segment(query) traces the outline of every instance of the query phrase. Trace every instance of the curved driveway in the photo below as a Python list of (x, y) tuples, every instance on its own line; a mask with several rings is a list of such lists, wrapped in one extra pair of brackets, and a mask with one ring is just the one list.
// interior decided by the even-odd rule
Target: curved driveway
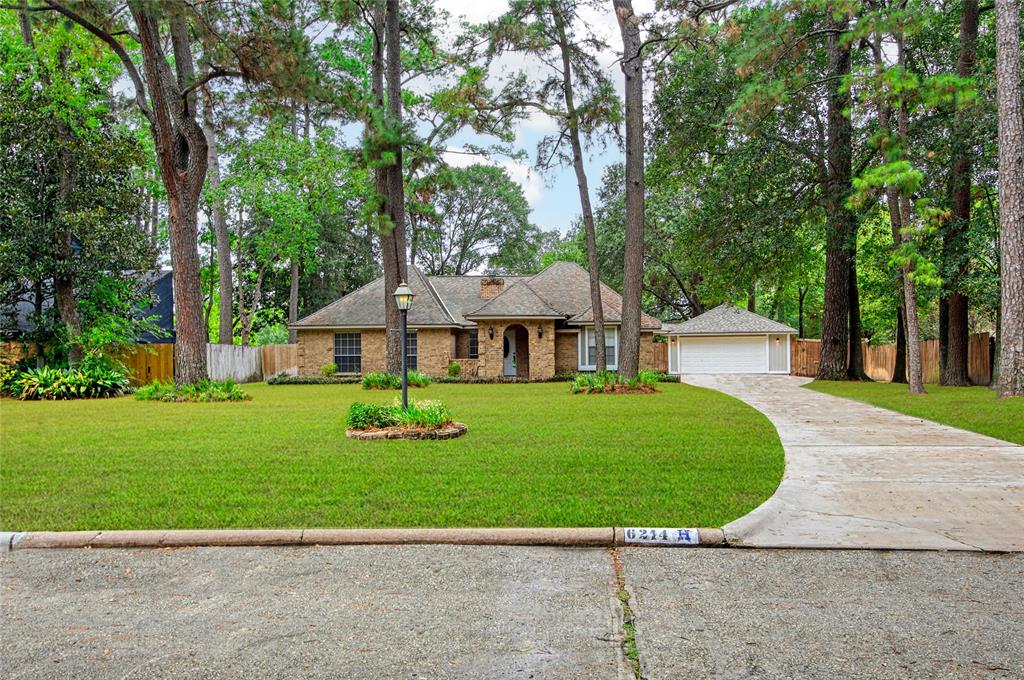
[(771, 498), (748, 515), (723, 527), (731, 543), (763, 547), (835, 547), (887, 549), (1024, 550), (1024, 447), (857, 402), (801, 388), (810, 379), (787, 376), (735, 375), (687, 375), (682, 379), (689, 384), (715, 389), (739, 398), (765, 414), (775, 425), (786, 453), (786, 468), (782, 484)]

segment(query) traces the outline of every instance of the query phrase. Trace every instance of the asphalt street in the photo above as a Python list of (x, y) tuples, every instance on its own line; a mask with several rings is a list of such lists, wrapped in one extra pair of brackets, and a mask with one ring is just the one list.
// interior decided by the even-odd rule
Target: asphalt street
[[(479, 546), (352, 546), (348, 547), (19, 550), (0, 556), (0, 654), (4, 678), (635, 678), (633, 667), (624, 650), (623, 612), (610, 550)], [(641, 673), (644, 678), (843, 678), (1024, 677), (1024, 555), (956, 552), (629, 548), (618, 551), (632, 618)]]

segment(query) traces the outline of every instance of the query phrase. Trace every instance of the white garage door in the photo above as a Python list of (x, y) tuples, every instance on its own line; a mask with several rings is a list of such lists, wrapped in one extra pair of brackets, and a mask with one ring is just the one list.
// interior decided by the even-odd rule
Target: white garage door
[(681, 337), (679, 345), (679, 363), (682, 373), (768, 373), (767, 358), (766, 336), (708, 336), (704, 337)]

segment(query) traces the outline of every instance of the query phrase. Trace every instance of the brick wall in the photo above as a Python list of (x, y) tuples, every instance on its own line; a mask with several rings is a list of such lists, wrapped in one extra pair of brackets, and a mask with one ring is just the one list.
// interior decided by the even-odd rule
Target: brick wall
[(451, 329), (417, 329), (417, 360), (418, 370), (433, 376), (447, 375), (447, 369), (450, 357), (454, 354), (455, 346), (455, 339)]
[[(449, 360), (455, 349), (454, 337), (450, 329), (417, 329), (417, 368), (422, 372), (437, 376), (446, 375)], [(334, 363), (334, 330), (299, 330), (297, 339), (299, 375), (319, 375), (322, 364)], [(362, 373), (386, 370), (386, 354), (385, 333), (383, 329), (365, 329), (359, 332), (361, 336), (361, 359)]]
[[(513, 320), (478, 320), (479, 334), (479, 375), (494, 377), (502, 376), (504, 371), (503, 342), (503, 335), (506, 328), (513, 325), (518, 325), (523, 327), (528, 337), (528, 352), (527, 363), (530, 379), (543, 379), (555, 376), (555, 341), (554, 322), (550, 320), (534, 320), (517, 322)], [(487, 328), (494, 328), (494, 339), (488, 337)], [(542, 327), (542, 337), (537, 336), (537, 326)]]
[(639, 369), (655, 369), (656, 367), (654, 356), (654, 351), (653, 342), (654, 334), (649, 332), (642, 332), (640, 338)]
[(555, 374), (575, 373), (578, 369), (578, 332), (570, 333), (557, 333), (555, 343)]

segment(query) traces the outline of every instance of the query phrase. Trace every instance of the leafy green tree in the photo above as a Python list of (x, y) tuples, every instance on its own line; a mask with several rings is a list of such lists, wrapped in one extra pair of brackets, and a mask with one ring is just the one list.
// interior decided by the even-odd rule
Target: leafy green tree
[[(490, 55), (513, 52), (531, 55), (543, 65), (542, 77), (532, 77), (519, 72), (506, 85), (502, 93), (507, 108), (521, 115), (536, 113), (549, 117), (556, 123), (557, 131), (542, 138), (537, 147), (537, 166), (542, 172), (558, 166), (572, 165), (578, 187), (589, 274), (592, 310), (596, 337), (604, 337), (604, 318), (600, 284), (601, 278), (589, 184), (584, 165), (584, 148), (606, 144), (610, 137), (618, 138), (618, 126), (622, 119), (621, 104), (611, 81), (598, 62), (596, 52), (609, 47), (589, 29), (579, 10), (584, 8), (597, 9), (598, 2), (582, 0), (514, 0), (507, 12), (485, 29), (490, 37)], [(597, 371), (604, 371), (606, 366), (605, 346), (598, 342), (596, 358)]]
[(503, 169), (486, 165), (472, 165), (465, 168), (450, 168), (439, 173), (438, 185), (428, 200), (434, 214), (426, 221), (416, 242), (416, 258), (426, 273), (433, 275), (461, 275), (486, 268), (490, 270), (502, 269), (508, 273), (523, 273), (523, 262), (529, 270), (537, 255), (540, 231), (529, 222), (529, 206), (519, 184), (511, 180)]
[[(27, 296), (33, 304), (37, 323), (42, 322), (44, 298), (52, 296), (61, 322), (54, 335), (37, 334), (37, 341), (58, 341), (73, 364), (79, 362), (95, 326), (95, 315), (83, 315), (82, 305), (112, 281), (130, 279), (130, 271), (153, 268), (154, 253), (135, 221), (140, 207), (135, 175), (143, 165), (142, 152), (132, 132), (116, 123), (111, 107), (111, 88), (119, 72), (110, 59), (77, 29), (43, 15), (38, 31), (24, 12), (18, 17), (0, 13), (0, 58), (7, 66), (0, 77), (0, 238), (0, 279), (5, 303), (13, 304)], [(105, 306), (105, 313), (116, 313), (129, 322), (142, 294), (116, 296), (123, 306)]]

